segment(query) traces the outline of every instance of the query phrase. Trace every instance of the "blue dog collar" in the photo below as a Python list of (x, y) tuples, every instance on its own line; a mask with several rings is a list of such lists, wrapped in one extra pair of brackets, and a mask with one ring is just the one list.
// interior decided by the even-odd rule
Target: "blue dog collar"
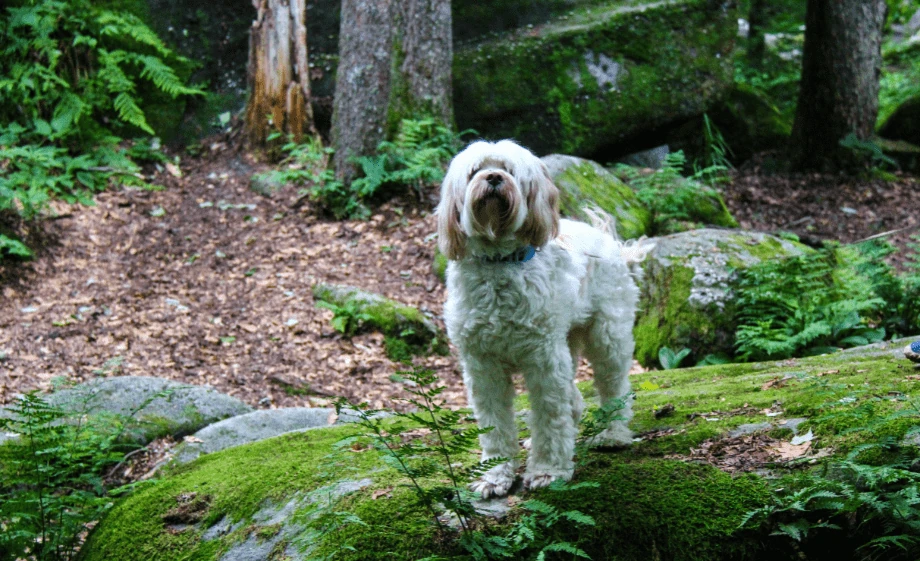
[(483, 257), (481, 260), (492, 263), (523, 263), (529, 261), (535, 256), (537, 249), (533, 246), (530, 245), (520, 248), (509, 254), (493, 257)]

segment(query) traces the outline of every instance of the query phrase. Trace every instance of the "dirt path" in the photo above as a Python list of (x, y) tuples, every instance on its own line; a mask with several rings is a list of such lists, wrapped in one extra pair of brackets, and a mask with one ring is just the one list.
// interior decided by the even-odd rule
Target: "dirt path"
[[(434, 223), (428, 212), (388, 204), (368, 222), (329, 222), (318, 219), (308, 209), (292, 210), (293, 187), (269, 199), (249, 191), (249, 178), (254, 170), (244, 159), (226, 155), (215, 159), (189, 162), (181, 179), (160, 171), (154, 181), (167, 187), (161, 191), (117, 190), (100, 195), (95, 207), (69, 209), (70, 214), (47, 224), (48, 238), (56, 239), (34, 261), (2, 270), (0, 321), (0, 403), (8, 402), (15, 393), (34, 388), (48, 388), (57, 376), (78, 382), (102, 375), (149, 375), (197, 384), (209, 384), (254, 406), (325, 405), (333, 395), (389, 407), (404, 388), (392, 375), (404, 367), (385, 358), (379, 333), (361, 334), (347, 341), (330, 328), (331, 311), (315, 308), (309, 288), (317, 280), (349, 284), (375, 291), (439, 316), (444, 296), (443, 286), (431, 272)], [(465, 402), (455, 361), (449, 357), (428, 357), (418, 362), (436, 370), (449, 389), (445, 395), (454, 405)]]

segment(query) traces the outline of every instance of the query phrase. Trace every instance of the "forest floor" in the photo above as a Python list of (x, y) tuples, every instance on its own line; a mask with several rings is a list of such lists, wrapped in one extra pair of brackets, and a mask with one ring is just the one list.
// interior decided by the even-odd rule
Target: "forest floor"
[[(108, 375), (150, 375), (193, 384), (208, 384), (255, 407), (326, 406), (338, 395), (380, 407), (396, 407), (407, 392), (397, 371), (406, 368), (384, 356), (382, 335), (371, 332), (345, 338), (331, 329), (331, 311), (315, 307), (310, 288), (317, 281), (349, 284), (380, 293), (431, 314), (438, 323), (446, 291), (431, 269), (434, 251), (433, 189), (428, 200), (393, 200), (379, 207), (369, 221), (332, 221), (318, 216), (308, 203), (299, 207), (297, 188), (288, 187), (268, 198), (250, 191), (250, 176), (265, 167), (218, 143), (204, 157), (182, 160), (181, 174), (148, 168), (148, 180), (166, 188), (157, 191), (122, 188), (101, 194), (93, 207), (57, 207), (57, 216), (33, 228), (29, 241), (39, 247), (36, 259), (27, 262), (0, 262), (0, 405), (29, 389), (50, 387), (59, 380), (77, 382)], [(746, 229), (794, 231), (809, 242), (828, 238), (848, 243), (891, 230), (908, 228), (888, 237), (902, 249), (920, 222), (916, 193), (920, 192), (920, 180), (906, 176), (890, 181), (815, 175), (771, 175), (755, 165), (737, 172), (725, 190), (727, 206)], [(416, 364), (434, 369), (448, 388), (443, 395), (452, 406), (466, 403), (454, 349), (450, 356), (419, 357)], [(581, 364), (579, 378), (589, 377), (588, 366)], [(894, 261), (904, 263), (904, 251)]]

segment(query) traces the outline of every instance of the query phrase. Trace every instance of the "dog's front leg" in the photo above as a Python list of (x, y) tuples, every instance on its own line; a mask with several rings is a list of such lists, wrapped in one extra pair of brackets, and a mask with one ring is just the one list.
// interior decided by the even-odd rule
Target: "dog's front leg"
[(505, 371), (497, 361), (480, 357), (466, 356), (464, 362), (464, 380), (477, 421), (482, 428), (492, 427), (491, 431), (480, 436), (480, 444), (482, 448), (482, 461), (498, 458), (505, 458), (509, 460), (490, 469), (477, 481), (470, 486), (473, 491), (480, 492), (483, 498), (506, 495), (513, 484), (519, 449), (518, 442), (518, 432), (513, 412), (514, 390), (510, 374)]
[(574, 446), (577, 429), (572, 414), (573, 401), (571, 392), (577, 390), (572, 383), (574, 372), (571, 354), (565, 345), (549, 348), (548, 356), (534, 357), (534, 363), (524, 371), (525, 380), (529, 393), (531, 408), (530, 418), (531, 444), (524, 481), (526, 487), (532, 489), (548, 486), (555, 479), (571, 480), (574, 469)]

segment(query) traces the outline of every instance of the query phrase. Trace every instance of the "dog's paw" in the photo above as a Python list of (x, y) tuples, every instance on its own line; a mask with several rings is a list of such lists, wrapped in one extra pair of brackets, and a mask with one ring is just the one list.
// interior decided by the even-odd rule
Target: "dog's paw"
[(470, 489), (481, 494), (482, 499), (488, 499), (492, 497), (499, 497), (507, 495), (514, 482), (515, 473), (511, 465), (503, 464), (493, 468), (488, 471), (478, 480), (470, 484)]
[(570, 481), (573, 475), (573, 470), (536, 469), (526, 472), (523, 478), (524, 488), (532, 490), (549, 486), (555, 480), (560, 479), (564, 481)]
[(614, 422), (606, 429), (588, 441), (589, 446), (593, 448), (624, 448), (630, 446), (634, 435), (624, 422)]

